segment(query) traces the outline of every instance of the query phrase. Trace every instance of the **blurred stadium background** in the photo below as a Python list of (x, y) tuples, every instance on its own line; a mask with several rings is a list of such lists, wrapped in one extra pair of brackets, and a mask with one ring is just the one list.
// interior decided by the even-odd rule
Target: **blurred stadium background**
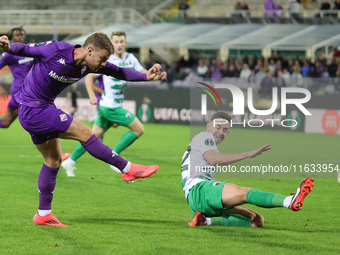
[[(328, 122), (309, 132), (332, 133), (340, 133), (340, 118), (339, 111), (324, 111), (340, 109), (337, 98), (340, 92), (340, 71), (338, 62), (340, 39), (340, 14), (338, 0), (329, 1), (330, 9), (324, 7), (324, 0), (276, 1), (277, 9), (266, 7), (265, 0), (236, 1), (212, 0), (99, 0), (95, 1), (83, 0), (28, 0), (3, 0), (0, 12), (0, 33), (4, 34), (13, 27), (23, 26), (27, 33), (26, 42), (39, 42), (53, 39), (82, 44), (87, 35), (95, 31), (102, 31), (110, 35), (113, 30), (121, 29), (127, 32), (128, 50), (136, 55), (146, 69), (156, 62), (161, 63), (164, 70), (168, 72), (168, 80), (164, 82), (130, 84), (127, 88), (126, 97), (128, 106), (136, 113), (143, 114), (144, 121), (189, 124), (189, 88), (197, 81), (207, 80), (212, 82), (237, 84), (240, 88), (245, 89), (250, 86), (256, 89), (259, 101), (266, 96), (265, 88), (268, 83), (272, 86), (294, 86), (308, 88), (314, 94), (307, 107), (317, 109), (318, 119), (313, 119), (311, 123), (323, 120)], [(76, 117), (87, 121), (96, 111), (80, 98), (80, 108)], [(12, 78), (8, 68), (3, 68), (0, 72), (0, 80), (8, 91)], [(65, 98), (66, 90), (57, 103), (66, 111), (70, 111), (70, 103)], [(6, 102), (1, 101), (0, 115), (4, 114)], [(179, 6), (184, 3), (188, 4), (187, 10), (180, 10)], [(83, 98), (87, 95), (84, 86), (80, 86)], [(298, 12), (291, 5), (298, 4)], [(263, 108), (268, 105), (264, 101)], [(298, 117), (296, 111), (293, 116)], [(300, 129), (304, 130), (304, 123)]]
[[(82, 44), (88, 33), (101, 30), (109, 35), (116, 29), (127, 31), (128, 51), (134, 53), (146, 69), (157, 61), (168, 74), (167, 82), (129, 83), (126, 90), (124, 106), (138, 115), (145, 124), (146, 134), (121, 156), (142, 164), (158, 163), (161, 171), (153, 178), (127, 185), (103, 163), (86, 154), (77, 167), (76, 178), (68, 178), (63, 170), (58, 175), (57, 197), (53, 203), (54, 211), (64, 223), (70, 225), (69, 229), (33, 227), (31, 217), (36, 209), (38, 192), (36, 185), (42, 158), (32, 143), (28, 133), (23, 131), (18, 120), (7, 130), (0, 130), (0, 204), (0, 253), (19, 254), (210, 254), (212, 250), (216, 254), (339, 254), (339, 195), (335, 172), (316, 180), (315, 188), (301, 212), (295, 214), (287, 210), (248, 207), (265, 215), (266, 225), (263, 229), (212, 227), (191, 229), (186, 225), (192, 216), (184, 197), (180, 181), (180, 162), (194, 129), (189, 127), (192, 110), (190, 99), (199, 82), (233, 84), (245, 91), (249, 86), (255, 90), (256, 107), (266, 109), (272, 105), (268, 88), (275, 86), (303, 87), (311, 92), (312, 98), (306, 105), (313, 114), (313, 118), (307, 118), (296, 109), (289, 109), (286, 118), (295, 119), (300, 125), (287, 129), (276, 125), (274, 130), (246, 129), (233, 129), (222, 151), (236, 153), (254, 149), (270, 141), (274, 149), (266, 155), (234, 165), (281, 165), (318, 163), (339, 165), (339, 136), (311, 134), (304, 133), (340, 134), (340, 47), (340, 11), (334, 8), (339, 1), (330, 0), (330, 10), (320, 10), (324, 0), (300, 0), (298, 14), (292, 6), (297, 1), (275, 0), (283, 9), (264, 10), (265, 0), (247, 0), (248, 11), (243, 1), (229, 0), (188, 0), (189, 8), (181, 12), (178, 7), (184, 1), (173, 0), (2, 0), (0, 14), (0, 34), (6, 34), (10, 28), (23, 26), (27, 33), (26, 43), (56, 40)], [(253, 178), (231, 179), (237, 185), (288, 195), (296, 189), (296, 184), (312, 173), (304, 173), (290, 179), (285, 176)], [(90, 105), (83, 81), (78, 83), (83, 98), (78, 99), (79, 108), (75, 117), (86, 122), (95, 114), (96, 108)], [(107, 146), (114, 147), (125, 129), (109, 129), (105, 139)], [(56, 99), (57, 105), (67, 112), (72, 111), (70, 100), (66, 97), (67, 89)], [(10, 70), (5, 67), (0, 72), (0, 81), (8, 92), (12, 81)], [(62, 140), (63, 152), (71, 152), (76, 145), (76, 141)], [(232, 106), (231, 95), (224, 96), (223, 105), (230, 111)], [(0, 99), (0, 116), (5, 113), (7, 101)], [(284, 118), (275, 112), (269, 119)], [(210, 100), (207, 106), (215, 107)]]

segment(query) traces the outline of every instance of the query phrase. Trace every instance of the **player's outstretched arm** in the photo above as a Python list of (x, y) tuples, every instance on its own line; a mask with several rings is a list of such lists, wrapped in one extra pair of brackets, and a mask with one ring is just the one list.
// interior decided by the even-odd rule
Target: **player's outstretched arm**
[(235, 154), (221, 153), (215, 150), (211, 150), (207, 151), (203, 154), (204, 158), (212, 165), (216, 165), (217, 164), (222, 165), (226, 165), (234, 163), (244, 159), (251, 158), (255, 157), (262, 154), (264, 152), (271, 149), (271, 147), (270, 149), (271, 144), (268, 144), (256, 150), (239, 154)]
[(7, 36), (1, 36), (0, 39), (0, 49), (3, 51), (7, 52), (11, 47), (10, 43)]
[(271, 144), (267, 144), (258, 149), (250, 152), (248, 152), (248, 157), (251, 158), (255, 157), (262, 154), (262, 153), (271, 149)]
[(167, 76), (167, 73), (165, 72), (161, 72), (161, 65), (156, 63), (147, 71), (147, 79), (150, 81), (162, 80), (166, 80)]

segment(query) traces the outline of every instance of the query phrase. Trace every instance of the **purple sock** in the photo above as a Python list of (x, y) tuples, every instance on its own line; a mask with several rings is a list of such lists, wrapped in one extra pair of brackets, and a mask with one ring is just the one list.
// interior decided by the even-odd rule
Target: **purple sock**
[(105, 145), (94, 135), (93, 135), (84, 143), (82, 145), (91, 155), (105, 162), (115, 166), (119, 169), (122, 170), (127, 165), (128, 161), (124, 159), (120, 156), (112, 151), (109, 147)]
[(39, 209), (42, 210), (51, 210), (51, 205), (54, 193), (55, 186), (56, 182), (56, 178), (59, 170), (59, 168), (51, 168), (43, 164), (38, 180), (39, 198)]
[(0, 128), (2, 128), (2, 119), (0, 119)]

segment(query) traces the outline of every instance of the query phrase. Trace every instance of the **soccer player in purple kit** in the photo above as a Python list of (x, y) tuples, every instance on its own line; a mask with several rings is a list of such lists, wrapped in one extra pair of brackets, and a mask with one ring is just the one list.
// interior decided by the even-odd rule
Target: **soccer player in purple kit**
[[(11, 86), (10, 93), (12, 96), (8, 104), (6, 112), (2, 119), (0, 119), (0, 128), (8, 128), (11, 124), (18, 116), (18, 103), (15, 101), (13, 96), (21, 89), (23, 82), (31, 67), (34, 59), (30, 57), (25, 57), (12, 55), (7, 53), (3, 53), (0, 59), (0, 69), (7, 65), (9, 66), (11, 71), (14, 78), (13, 82)], [(26, 33), (24, 29), (20, 27), (16, 27), (11, 29), (8, 33), (8, 37), (15, 42), (25, 43)]]
[(160, 73), (161, 66), (156, 64), (148, 70), (147, 75), (128, 68), (121, 68), (110, 63), (106, 62), (113, 52), (113, 47), (109, 38), (103, 33), (94, 33), (85, 40), (83, 45), (71, 45), (65, 42), (49, 41), (37, 44), (9, 43), (7, 36), (0, 36), (0, 49), (14, 55), (35, 57), (35, 61), (23, 84), (21, 91), (15, 95), (15, 101), (19, 103), (19, 109), (18, 114), (20, 123), (30, 134), (33, 142), (44, 158), (44, 163), (41, 169), (38, 180), (39, 198), (39, 206), (38, 211), (33, 218), (33, 222), (38, 225), (48, 225), (62, 227), (67, 227), (58, 220), (52, 213), (51, 204), (55, 187), (57, 174), (62, 161), (60, 139), (72, 139), (81, 142), (83, 146), (91, 155), (116, 167), (122, 171), (122, 178), (126, 181), (149, 177), (159, 169), (158, 165), (150, 166), (137, 165), (122, 158), (101, 142), (86, 125), (54, 106), (54, 101), (58, 94), (68, 86), (90, 73), (102, 73), (122, 80), (139, 81), (166, 79), (166, 73)]

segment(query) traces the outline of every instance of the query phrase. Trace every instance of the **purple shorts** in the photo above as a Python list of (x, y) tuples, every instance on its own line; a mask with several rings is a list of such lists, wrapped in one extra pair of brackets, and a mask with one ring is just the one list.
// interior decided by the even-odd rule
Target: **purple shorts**
[(23, 128), (30, 133), (32, 140), (34, 144), (41, 144), (51, 139), (58, 138), (60, 134), (66, 132), (70, 126), (74, 118), (61, 110), (57, 109), (55, 105), (50, 105), (46, 107), (40, 107), (38, 108), (21, 105), (20, 104), (18, 114), (19, 120)]
[(19, 106), (19, 104), (15, 101), (13, 96), (12, 95), (8, 104), (7, 108), (13, 109), (13, 110), (18, 108)]

